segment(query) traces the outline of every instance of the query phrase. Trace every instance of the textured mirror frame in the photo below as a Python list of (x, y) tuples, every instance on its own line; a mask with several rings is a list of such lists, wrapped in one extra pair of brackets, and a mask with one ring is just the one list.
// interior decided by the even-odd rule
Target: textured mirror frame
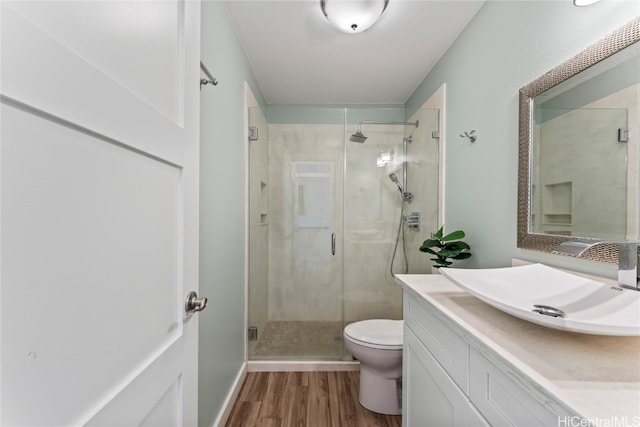
[[(598, 42), (543, 75), (519, 90), (519, 140), (517, 246), (524, 249), (546, 252), (553, 252), (556, 247), (563, 242), (576, 239), (581, 236), (568, 236), (530, 233), (531, 203), (531, 167), (533, 140), (533, 98), (608, 57), (640, 40), (640, 16), (636, 18)], [(617, 263), (618, 257), (617, 244), (601, 244), (592, 247), (583, 253), (580, 257), (600, 262)]]

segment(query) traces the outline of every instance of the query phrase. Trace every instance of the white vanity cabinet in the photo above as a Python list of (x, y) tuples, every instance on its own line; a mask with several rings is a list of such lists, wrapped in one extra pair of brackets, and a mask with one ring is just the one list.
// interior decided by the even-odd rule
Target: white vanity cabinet
[(469, 401), (467, 397), (421, 342), (411, 329), (405, 326), (404, 335), (403, 372), (403, 413), (403, 425), (408, 427), (427, 426), (485, 426), (489, 425), (476, 411)]
[(556, 402), (538, 386), (523, 380), (523, 375), (482, 346), (477, 346), (472, 334), (450, 319), (445, 312), (431, 304), (413, 290), (405, 289), (404, 298), (403, 398), (403, 423), (404, 427), (453, 426), (559, 426), (559, 420), (568, 420), (576, 415)]

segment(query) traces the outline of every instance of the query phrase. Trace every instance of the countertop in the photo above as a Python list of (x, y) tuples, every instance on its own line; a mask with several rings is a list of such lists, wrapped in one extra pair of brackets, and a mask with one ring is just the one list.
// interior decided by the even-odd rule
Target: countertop
[(457, 330), (473, 347), (484, 353), (491, 352), (502, 361), (512, 367), (525, 380), (543, 388), (571, 411), (591, 421), (593, 425), (640, 426), (640, 337), (619, 337), (591, 335), (555, 330), (528, 322), (499, 311), (459, 288), (440, 275), (409, 275), (396, 275), (396, 281), (408, 292), (423, 299), (451, 320)]

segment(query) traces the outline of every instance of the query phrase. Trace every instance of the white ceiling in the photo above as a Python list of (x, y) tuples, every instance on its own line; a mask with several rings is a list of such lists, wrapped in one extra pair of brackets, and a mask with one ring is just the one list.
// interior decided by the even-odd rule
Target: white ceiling
[(345, 34), (334, 28), (321, 13), (320, 0), (231, 0), (225, 2), (236, 27), (237, 32), (267, 103), (272, 104), (404, 104), (438, 60), (477, 12), (485, 0), (390, 0), (386, 10), (376, 24), (367, 31), (357, 34)]

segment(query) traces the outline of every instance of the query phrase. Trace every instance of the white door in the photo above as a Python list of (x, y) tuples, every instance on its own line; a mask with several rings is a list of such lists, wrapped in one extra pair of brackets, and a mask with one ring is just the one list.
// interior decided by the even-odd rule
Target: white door
[(195, 425), (197, 421), (197, 315), (185, 315), (184, 298), (188, 291), (198, 289), (198, 169), (200, 6), (197, 1), (85, 1), (1, 2), (1, 34), (0, 245), (1, 351), (0, 425), (64, 425)]

